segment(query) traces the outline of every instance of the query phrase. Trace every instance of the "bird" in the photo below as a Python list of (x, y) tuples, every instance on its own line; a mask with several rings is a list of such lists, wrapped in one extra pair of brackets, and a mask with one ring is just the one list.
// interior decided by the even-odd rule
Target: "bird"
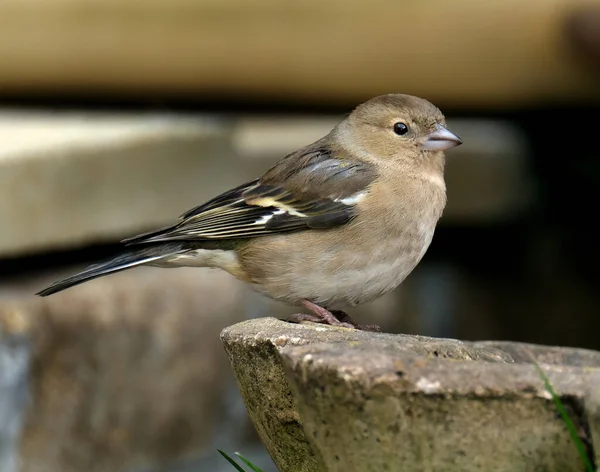
[(174, 225), (122, 240), (122, 252), (112, 259), (92, 265), (81, 272), (54, 283), (36, 294), (47, 296), (101, 276), (144, 265), (166, 268), (181, 267), (205, 267), (222, 269), (272, 299), (303, 307), (309, 312), (293, 315), (287, 320), (295, 322), (313, 322), (356, 329), (379, 330), (378, 326), (357, 324), (344, 310), (378, 298), (400, 285), (419, 263), (429, 247), (446, 203), (446, 187), (444, 177), (445, 151), (462, 144), (462, 140), (448, 129), (443, 113), (428, 100), (411, 95), (392, 93), (375, 97), (357, 106), (324, 137), (283, 157), (260, 177), (233, 188), (184, 213)]

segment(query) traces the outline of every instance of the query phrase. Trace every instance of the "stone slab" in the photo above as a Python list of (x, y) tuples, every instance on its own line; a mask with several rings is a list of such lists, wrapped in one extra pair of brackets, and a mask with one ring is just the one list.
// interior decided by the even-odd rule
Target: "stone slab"
[(232, 160), (226, 137), (226, 126), (217, 119), (164, 114), (123, 114), (80, 112), (27, 111), (0, 109), (0, 246), (0, 257), (72, 247), (116, 240), (153, 227), (173, 223), (178, 216), (189, 208), (236, 183), (236, 175), (230, 172)]
[[(217, 455), (213, 441), (223, 417), (226, 395), (232, 382), (226, 358), (219, 344), (218, 334), (223, 327), (245, 318), (242, 285), (225, 273), (208, 269), (176, 269), (139, 268), (96, 280), (47, 298), (34, 297), (33, 293), (67, 271), (1, 284), (0, 290), (0, 390), (2, 397), (0, 412), (0, 467), (15, 463), (19, 468), (0, 470), (8, 472), (96, 472), (165, 471), (208, 454)], [(246, 424), (246, 417), (238, 417), (237, 426)]]
[(251, 418), (280, 471), (342, 472), (391, 470), (451, 472), (488, 470), (514, 472), (537, 470), (584, 471), (583, 465), (566, 427), (532, 362), (539, 362), (568, 411), (591, 458), (596, 456), (598, 427), (596, 389), (600, 375), (600, 352), (577, 349), (502, 342), (466, 342), (417, 336), (370, 333), (310, 324), (291, 324), (270, 318), (241, 322), (225, 329), (221, 336)]

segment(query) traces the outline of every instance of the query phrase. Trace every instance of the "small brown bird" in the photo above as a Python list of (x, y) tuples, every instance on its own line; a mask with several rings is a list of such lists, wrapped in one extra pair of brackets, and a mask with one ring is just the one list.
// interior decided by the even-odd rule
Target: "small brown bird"
[(341, 309), (378, 298), (398, 286), (412, 271), (427, 251), (446, 202), (444, 175), (445, 151), (462, 143), (461, 139), (446, 129), (443, 113), (428, 101), (409, 95), (389, 94), (374, 98), (360, 105), (325, 137), (283, 158), (261, 177), (228, 191), (182, 215), (179, 224), (125, 240), (123, 253), (114, 259), (90, 267), (39, 292), (43, 297), (95, 278), (141, 265), (164, 267), (194, 266), (219, 268), (248, 283), (256, 290), (274, 299), (305, 307), (313, 313), (295, 315), (295, 320), (305, 320), (349, 327), (359, 327)]

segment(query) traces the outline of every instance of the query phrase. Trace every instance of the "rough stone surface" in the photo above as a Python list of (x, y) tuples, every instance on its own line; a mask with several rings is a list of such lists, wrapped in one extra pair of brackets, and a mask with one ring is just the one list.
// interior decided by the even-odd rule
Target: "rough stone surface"
[[(11, 429), (9, 439), (18, 434), (13, 452), (21, 472), (91, 472), (162, 471), (198, 456), (211, 444), (230, 381), (227, 359), (219, 345), (218, 333), (226, 325), (244, 318), (241, 285), (225, 273), (206, 269), (186, 269), (168, 270), (141, 268), (93, 281), (79, 287), (42, 299), (32, 296), (33, 292), (62, 274), (4, 284), (0, 288), (0, 357), (7, 352), (17, 338), (27, 345), (25, 375), (14, 375), (11, 382), (5, 381), (9, 372), (2, 357), (0, 384), (3, 406), (10, 398), (7, 393), (19, 390), (12, 417), (22, 416), (21, 424)], [(9, 444), (4, 438), (9, 425), (3, 422), (0, 432), (0, 441)], [(23, 376), (26, 382), (26, 393), (22, 390)], [(6, 457), (12, 451), (0, 451)]]
[(226, 138), (226, 126), (215, 119), (159, 114), (109, 114), (85, 112), (64, 112), (0, 110), (0, 227), (0, 257), (114, 240), (157, 226), (171, 223), (183, 212), (231, 185), (238, 184), (235, 173), (231, 173), (231, 157)]
[(599, 430), (598, 410), (600, 352), (576, 349), (503, 342), (465, 342), (416, 336), (369, 333), (309, 324), (291, 324), (270, 318), (243, 322), (225, 329), (221, 335), (251, 417), (280, 471), (463, 471), (488, 470), (514, 472), (537, 470), (584, 471), (583, 466), (564, 423), (557, 414), (555, 406), (532, 362), (540, 363), (571, 416), (593, 459)]
[(594, 460), (597, 467), (600, 462), (600, 383), (600, 379), (596, 375), (588, 384), (585, 396), (585, 413), (588, 424), (592, 444), (594, 444)]
[[(230, 360), (250, 417), (264, 444), (280, 471), (311, 472), (323, 469), (323, 461), (310, 445), (305, 435), (287, 379), (283, 365), (278, 354), (279, 345), (276, 337), (273, 342), (259, 342), (260, 334), (254, 342), (249, 337), (246, 342), (229, 342), (230, 334), (234, 336), (229, 327), (223, 337)], [(295, 342), (287, 338), (284, 324), (282, 328), (282, 342)]]
[(29, 400), (28, 389), (28, 368), (31, 350), (29, 340), (18, 331), (8, 332), (0, 326), (0, 472), (17, 472), (19, 468), (19, 447), (23, 426), (26, 406)]

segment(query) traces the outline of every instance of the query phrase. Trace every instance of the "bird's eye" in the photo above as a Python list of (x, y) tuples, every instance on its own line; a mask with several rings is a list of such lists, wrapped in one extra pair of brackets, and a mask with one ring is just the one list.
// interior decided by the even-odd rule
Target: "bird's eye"
[(394, 133), (401, 136), (406, 134), (408, 131), (408, 126), (404, 123), (400, 122), (396, 122), (393, 127)]

